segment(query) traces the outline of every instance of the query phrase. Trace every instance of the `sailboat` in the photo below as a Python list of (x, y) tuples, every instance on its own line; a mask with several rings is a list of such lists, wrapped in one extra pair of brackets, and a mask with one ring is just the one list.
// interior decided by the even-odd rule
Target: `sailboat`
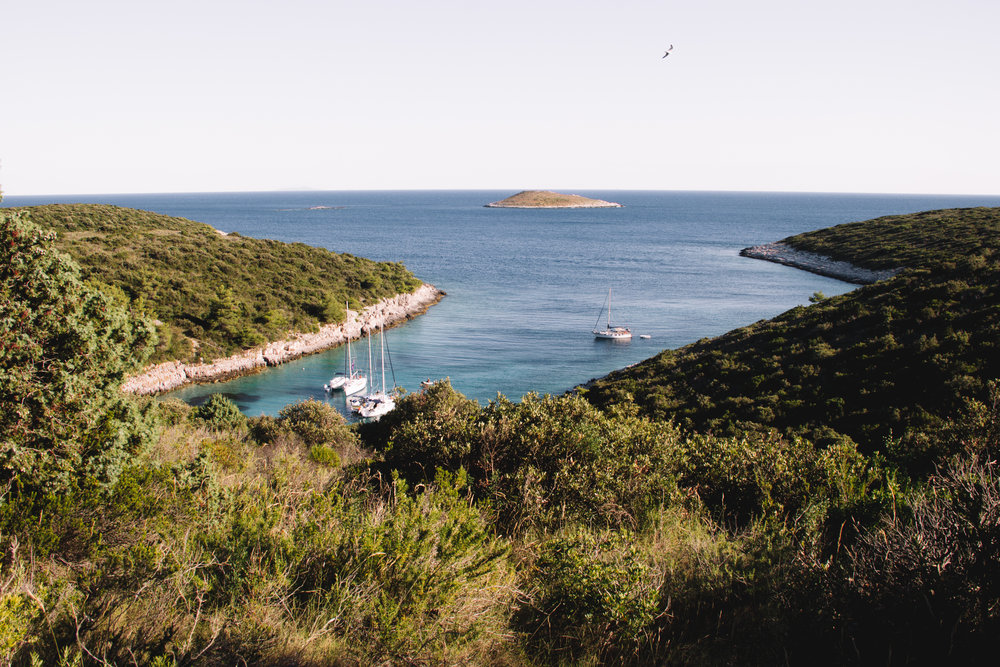
[(380, 369), (381, 390), (365, 396), (364, 401), (358, 411), (360, 416), (367, 419), (378, 419), (395, 408), (395, 402), (392, 394), (386, 391), (385, 378), (385, 351), (384, 328), (380, 322)]
[[(347, 406), (352, 413), (358, 414), (369, 398), (365, 396), (354, 395), (347, 398)], [(368, 377), (374, 378), (372, 358), (371, 335), (370, 325), (367, 334), (368, 370)]]
[(324, 388), (328, 393), (337, 389), (342, 389), (346, 395), (354, 394), (364, 390), (367, 385), (367, 377), (363, 374), (356, 370), (351, 353), (350, 337), (348, 334), (346, 346), (345, 373), (337, 373), (329, 382), (324, 385)]
[(623, 326), (613, 326), (611, 318), (611, 301), (612, 291), (610, 287), (605, 305), (607, 313), (607, 324), (603, 329), (599, 328), (600, 321), (605, 309), (603, 306), (592, 334), (599, 339), (624, 340), (630, 340), (632, 336), (631, 330)]

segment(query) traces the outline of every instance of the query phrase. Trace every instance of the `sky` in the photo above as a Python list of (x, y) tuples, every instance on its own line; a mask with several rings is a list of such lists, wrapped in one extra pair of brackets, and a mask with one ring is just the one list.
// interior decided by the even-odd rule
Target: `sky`
[(35, 0), (5, 3), (0, 22), (0, 184), (7, 195), (367, 189), (551, 189), (576, 192), (617, 189), (1000, 194), (1000, 53), (995, 35), (1000, 22), (1000, 2), (989, 0), (852, 0), (818, 3), (795, 0), (492, 0), (281, 0), (87, 0)]

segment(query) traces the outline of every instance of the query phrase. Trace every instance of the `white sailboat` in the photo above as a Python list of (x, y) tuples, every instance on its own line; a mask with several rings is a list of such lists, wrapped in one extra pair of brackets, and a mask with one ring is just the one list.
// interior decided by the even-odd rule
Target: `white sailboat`
[(604, 312), (605, 308), (602, 307), (602, 310), (598, 317), (593, 333), (597, 339), (624, 340), (629, 340), (632, 336), (631, 330), (623, 326), (613, 326), (611, 318), (611, 298), (612, 292), (610, 287), (606, 301), (607, 323), (603, 329), (599, 327), (601, 316)]
[(380, 368), (381, 390), (364, 396), (364, 401), (358, 411), (360, 416), (367, 419), (378, 419), (395, 408), (395, 402), (391, 392), (386, 392), (385, 375), (385, 351), (384, 328), (380, 322)]
[(346, 395), (355, 394), (365, 389), (367, 385), (367, 376), (359, 372), (355, 367), (351, 352), (350, 336), (348, 336), (346, 346), (345, 373), (337, 373), (329, 382), (324, 385), (324, 389), (329, 392), (339, 389), (343, 390)]
[[(347, 397), (347, 406), (350, 411), (355, 414), (359, 414), (362, 408), (367, 401), (368, 396), (361, 396), (355, 395)], [(367, 335), (368, 371), (368, 377), (371, 377), (374, 384), (374, 372), (372, 360), (371, 331), (370, 326)]]

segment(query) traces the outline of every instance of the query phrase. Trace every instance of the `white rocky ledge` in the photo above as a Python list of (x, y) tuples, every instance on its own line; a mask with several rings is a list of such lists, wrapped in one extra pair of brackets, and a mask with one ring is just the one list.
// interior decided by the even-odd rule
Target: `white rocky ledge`
[(872, 270), (859, 267), (847, 262), (832, 259), (828, 256), (797, 250), (786, 244), (775, 242), (746, 248), (740, 251), (740, 255), (773, 262), (812, 272), (818, 274), (857, 284), (869, 284), (895, 276), (900, 269)]
[(362, 312), (348, 311), (346, 323), (323, 325), (318, 332), (293, 334), (288, 338), (207, 363), (166, 362), (148, 367), (139, 374), (129, 378), (121, 385), (124, 392), (143, 395), (158, 394), (176, 389), (190, 383), (214, 382), (256, 372), (268, 366), (279, 365), (306, 355), (324, 351), (361, 337), (363, 331), (374, 330), (380, 323), (390, 326), (420, 314), (443, 297), (444, 292), (429, 284), (424, 284), (412, 293), (397, 295), (365, 308)]

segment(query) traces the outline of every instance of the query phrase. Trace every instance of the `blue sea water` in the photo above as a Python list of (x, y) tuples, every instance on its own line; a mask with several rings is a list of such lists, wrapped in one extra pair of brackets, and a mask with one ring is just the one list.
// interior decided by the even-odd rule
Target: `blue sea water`
[[(248, 236), (309, 244), (379, 260), (400, 261), (419, 277), (449, 293), (424, 315), (387, 332), (393, 374), (398, 385), (414, 392), (422, 379), (449, 377), (456, 390), (484, 404), (501, 393), (515, 401), (527, 392), (560, 393), (586, 381), (676, 347), (769, 317), (807, 302), (814, 291), (834, 295), (853, 289), (853, 285), (767, 262), (739, 257), (740, 249), (798, 233), (869, 218), (941, 208), (1000, 205), (1000, 197), (703, 192), (587, 191), (579, 194), (623, 203), (624, 208), (537, 210), (483, 208), (484, 204), (510, 195), (510, 191), (315, 191), (293, 192), (7, 197), (4, 206), (75, 202), (109, 203), (183, 217)], [(321, 386), (345, 365), (343, 347), (230, 382), (185, 388), (174, 394), (195, 404), (217, 392), (232, 397), (248, 415), (276, 414), (283, 406), (312, 396), (344, 408), (342, 395), (326, 396)], [(637, 335), (629, 342), (595, 340), (591, 333), (609, 289), (613, 288), (613, 316)]]

